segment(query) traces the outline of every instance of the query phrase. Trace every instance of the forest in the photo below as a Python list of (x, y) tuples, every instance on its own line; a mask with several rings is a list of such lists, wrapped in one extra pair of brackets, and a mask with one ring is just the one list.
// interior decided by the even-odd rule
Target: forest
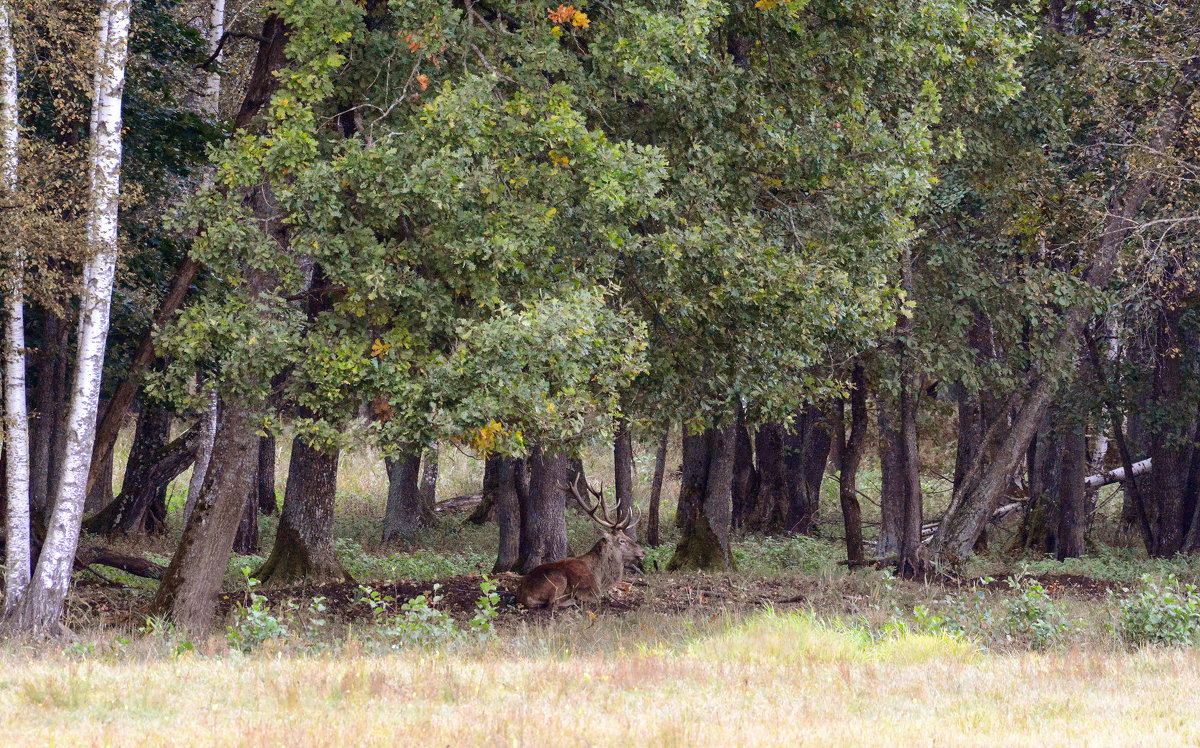
[(1200, 120), (1200, 4), (1184, 0), (338, 0), (0, 0), (0, 318), (2, 326), (0, 705), (5, 743), (632, 745), (917, 744), (1184, 744), (1200, 741), (1200, 715), (1189, 697), (1200, 684)]

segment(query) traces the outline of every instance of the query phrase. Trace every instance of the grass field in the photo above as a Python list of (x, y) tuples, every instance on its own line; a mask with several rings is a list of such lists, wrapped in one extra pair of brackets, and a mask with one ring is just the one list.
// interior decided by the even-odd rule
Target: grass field
[[(1090, 558), (1061, 563), (1038, 557), (985, 556), (975, 562), (964, 584), (903, 582), (880, 570), (847, 571), (833, 511), (816, 538), (738, 536), (733, 543), (739, 571), (729, 574), (666, 574), (652, 570), (670, 554), (670, 542), (651, 551), (651, 573), (617, 590), (602, 608), (533, 615), (508, 605), (515, 577), (498, 579), (500, 598), (486, 599), (482, 576), (494, 554), (495, 527), (463, 524), (463, 514), (447, 516), (408, 545), (382, 545), (377, 530), (386, 484), (378, 460), (368, 455), (343, 460), (336, 525), (339, 551), (356, 584), (250, 591), (239, 570), (261, 562), (261, 555), (230, 561), (226, 615), (213, 632), (181, 632), (142, 613), (154, 584), (105, 570), (113, 585), (81, 573), (69, 602), (68, 623), (78, 635), (72, 642), (0, 642), (0, 745), (654, 745), (1180, 745), (1200, 743), (1200, 648), (1200, 594), (1187, 586), (1200, 580), (1200, 567), (1188, 559), (1149, 562), (1133, 551), (1100, 547)], [(443, 451), (440, 498), (477, 491), (480, 465), (451, 450)], [(167, 561), (176, 537), (128, 543), (128, 549)], [(572, 547), (583, 547), (594, 536), (585, 519), (570, 515)], [(641, 449), (637, 473), (637, 496), (644, 502), (651, 464)], [(270, 551), (275, 519), (262, 519), (263, 553)], [(664, 527), (670, 528), (675, 486), (667, 484)], [(610, 469), (600, 452), (587, 466), (597, 476)], [(875, 491), (871, 473), (863, 473), (864, 493)], [(278, 486), (285, 478), (287, 449), (283, 449)], [(935, 509), (940, 483), (927, 486)]]

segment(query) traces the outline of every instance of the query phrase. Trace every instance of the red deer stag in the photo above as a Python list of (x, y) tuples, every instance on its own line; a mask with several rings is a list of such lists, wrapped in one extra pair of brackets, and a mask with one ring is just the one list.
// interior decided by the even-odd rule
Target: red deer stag
[(578, 489), (582, 476), (577, 476), (574, 485), (568, 487), (578, 503), (601, 529), (601, 538), (590, 551), (580, 556), (562, 559), (535, 567), (523, 579), (517, 593), (517, 600), (529, 609), (548, 607), (553, 611), (566, 601), (575, 600), (597, 603), (603, 594), (619, 582), (625, 565), (640, 565), (647, 552), (626, 534), (626, 529), (636, 524), (635, 514), (631, 513), (622, 518), (618, 507), (615, 519), (611, 519), (601, 491), (595, 491), (583, 481), (586, 491), (598, 500), (598, 506), (585, 500)]

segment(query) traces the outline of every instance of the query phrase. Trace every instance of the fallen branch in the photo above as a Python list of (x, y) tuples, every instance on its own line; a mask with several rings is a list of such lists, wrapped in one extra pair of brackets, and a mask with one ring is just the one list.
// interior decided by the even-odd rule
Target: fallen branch
[[(1086, 488), (1097, 488), (1114, 483), (1126, 481), (1126, 471), (1124, 466), (1108, 471), (1085, 477), (1084, 482)], [(1152, 468), (1152, 458), (1147, 458), (1132, 464), (1132, 472), (1134, 477), (1150, 473)]]

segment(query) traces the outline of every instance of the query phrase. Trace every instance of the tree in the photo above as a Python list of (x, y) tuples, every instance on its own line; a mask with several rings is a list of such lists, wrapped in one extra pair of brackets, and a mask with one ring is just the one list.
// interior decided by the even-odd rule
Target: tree
[(9, 630), (51, 633), (57, 631), (70, 581), (82, 517), (109, 322), (111, 297), (117, 256), (117, 215), (120, 184), (122, 121), (121, 111), (130, 20), (130, 0), (107, 0), (102, 6), (98, 28), (91, 147), (91, 182), (89, 214), (89, 244), (92, 255), (84, 265), (77, 358), (68, 419), (64, 465), (45, 542), (26, 595), (7, 618), (5, 625)]
[[(23, 291), (25, 267), (19, 239), (7, 231), (3, 239), (9, 250), (3, 268), (8, 281), (3, 289), (7, 302), (3, 311), (5, 319), (4, 362), (4, 429), (6, 521), (6, 563), (4, 615), (9, 615), (23, 598), (30, 580), (31, 568), (28, 416), (26, 411), (24, 306)], [(19, 132), (17, 90), (17, 68), (12, 21), (8, 1), (0, 4), (0, 163), (0, 192), (6, 210), (15, 212), (17, 208), (18, 144)]]

